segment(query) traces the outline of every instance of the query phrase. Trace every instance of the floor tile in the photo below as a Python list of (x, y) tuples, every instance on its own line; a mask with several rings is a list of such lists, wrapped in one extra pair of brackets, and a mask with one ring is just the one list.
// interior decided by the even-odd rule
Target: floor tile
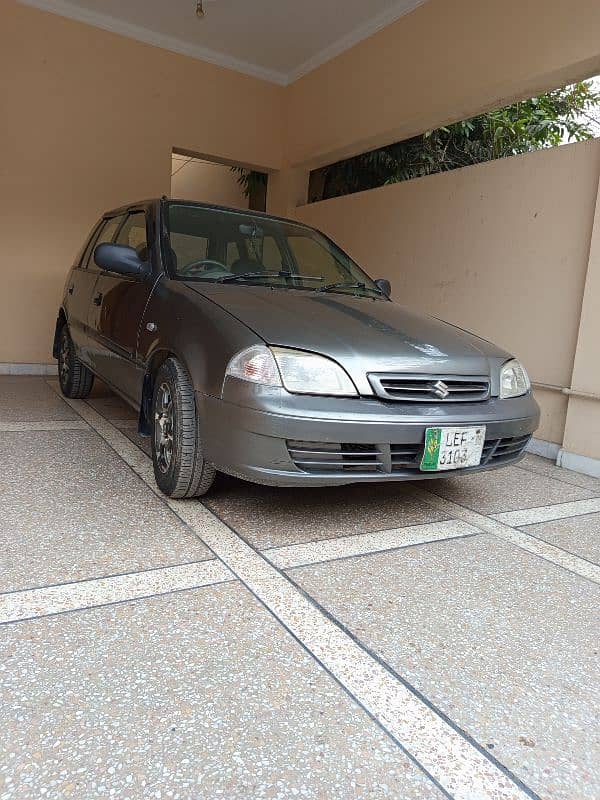
[(489, 536), (481, 536), (292, 570), (292, 577), (387, 662), (544, 798), (559, 800), (593, 800), (600, 795), (600, 734), (594, 717), (600, 701), (598, 642), (600, 623), (598, 616), (599, 587)]
[(0, 433), (0, 448), (4, 454), (3, 477), (0, 487), (2, 569), (0, 575), (0, 591), (6, 591), (210, 558), (210, 552), (138, 478), (94, 432), (62, 432)]
[(43, 377), (31, 376), (1, 376), (0, 377), (0, 422), (28, 422), (53, 421), (78, 419), (77, 415), (62, 401), (48, 385)]
[(134, 421), (138, 419), (138, 414), (133, 410), (131, 406), (124, 401), (117, 395), (107, 388), (105, 384), (97, 380), (91, 395), (86, 402), (103, 416), (110, 420), (130, 420)]
[(519, 468), (523, 469), (553, 478), (560, 481), (586, 489), (600, 495), (600, 479), (557, 466), (552, 460), (528, 453), (518, 465)]
[(488, 514), (565, 502), (593, 497), (593, 493), (580, 487), (567, 484), (543, 475), (528, 473), (517, 467), (507, 467), (502, 469), (462, 476), (454, 476), (428, 482), (423, 488), (478, 512)]
[(442, 795), (370, 719), (241, 586), (229, 585), (7, 626), (0, 647), (5, 670), (2, 688), (0, 743), (4, 752), (1, 791), (2, 800), (38, 800), (44, 787), (48, 797), (70, 797), (76, 800), (170, 797), (204, 799), (312, 798), (441, 800)]
[(136, 428), (132, 428), (131, 425), (115, 423), (115, 428), (116, 427), (145, 453), (149, 456), (151, 455), (151, 439), (147, 436), (142, 436), (138, 433)]
[(524, 527), (523, 530), (548, 542), (600, 565), (600, 512), (577, 517), (556, 520)]
[(399, 483), (317, 488), (271, 488), (224, 477), (204, 502), (210, 509), (259, 548), (273, 547), (369, 531), (396, 528), (441, 520), (448, 517), (411, 498), (405, 486)]

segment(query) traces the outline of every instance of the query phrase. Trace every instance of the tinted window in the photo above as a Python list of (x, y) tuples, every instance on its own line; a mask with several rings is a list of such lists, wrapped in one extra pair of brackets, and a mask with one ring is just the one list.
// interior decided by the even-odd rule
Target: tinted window
[(120, 231), (115, 243), (127, 245), (134, 248), (142, 261), (148, 260), (148, 250), (145, 212), (136, 212), (130, 214)]
[(189, 280), (253, 283), (289, 289), (320, 290), (350, 292), (371, 297), (382, 294), (370, 278), (339, 248), (317, 231), (294, 223), (256, 215), (208, 208), (196, 205), (173, 202), (168, 205), (167, 225), (172, 262), (176, 277)]
[(120, 216), (108, 219), (104, 224), (98, 236), (90, 249), (90, 251), (87, 255), (86, 265), (91, 269), (98, 269), (98, 268), (93, 259), (92, 255), (97, 245), (104, 243), (111, 243), (120, 225), (124, 218), (124, 214)]
[(86, 266), (89, 258), (90, 253), (95, 243), (99, 231), (104, 223), (102, 219), (101, 221), (96, 223), (89, 237), (86, 241), (86, 243), (80, 251), (75, 262), (77, 266)]
[(303, 266), (303, 273), (314, 276), (323, 275), (327, 277), (328, 282), (337, 281), (343, 281), (346, 273), (343, 265), (338, 262), (332, 252), (320, 244), (318, 240), (309, 235), (289, 235), (288, 242), (295, 259)]

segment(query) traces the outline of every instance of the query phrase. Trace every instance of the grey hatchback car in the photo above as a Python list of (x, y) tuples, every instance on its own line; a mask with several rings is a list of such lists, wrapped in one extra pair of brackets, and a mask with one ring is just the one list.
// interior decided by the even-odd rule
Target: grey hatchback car
[(68, 275), (53, 342), (62, 393), (71, 398), (86, 398), (97, 375), (139, 413), (139, 432), (150, 437), (156, 482), (163, 492), (178, 499), (207, 493), (218, 471), (260, 483), (282, 486), (309, 486), (431, 478), (455, 469), (461, 474), (503, 466), (519, 460), (540, 418), (525, 369), (513, 356), (485, 340), (439, 320), (412, 311), (391, 301), (388, 281), (372, 279), (326, 236), (303, 224), (262, 214), (164, 198), (137, 203), (107, 212), (95, 226)]

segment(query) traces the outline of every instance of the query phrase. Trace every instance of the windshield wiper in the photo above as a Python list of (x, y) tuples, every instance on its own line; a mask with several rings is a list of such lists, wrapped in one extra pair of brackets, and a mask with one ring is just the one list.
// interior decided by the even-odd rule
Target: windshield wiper
[(384, 294), (378, 287), (367, 287), (365, 283), (357, 282), (353, 283), (339, 282), (328, 284), (315, 290), (317, 292), (324, 292), (333, 291), (340, 288), (356, 289), (369, 292), (374, 292), (378, 294)]
[(322, 282), (325, 278), (316, 276), (305, 276), (285, 271), (252, 271), (243, 273), (226, 276), (219, 278), (216, 282), (220, 283), (229, 282), (233, 282), (247, 278), (264, 277), (277, 277), (287, 279)]
[(220, 283), (229, 282), (233, 282), (247, 278), (262, 277), (279, 277), (279, 272), (254, 271), (250, 271), (242, 273), (229, 275), (218, 279), (216, 282)]

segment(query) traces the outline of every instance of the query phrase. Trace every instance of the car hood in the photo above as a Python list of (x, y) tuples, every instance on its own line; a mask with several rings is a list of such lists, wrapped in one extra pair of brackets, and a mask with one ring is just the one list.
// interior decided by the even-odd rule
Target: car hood
[(499, 367), (510, 355), (491, 343), (461, 329), (427, 315), (416, 313), (393, 302), (338, 293), (317, 293), (312, 291), (272, 289), (265, 287), (228, 285), (190, 282), (187, 286), (220, 306), (241, 321), (268, 344), (307, 350), (325, 355), (339, 362), (352, 377), (361, 394), (373, 394), (366, 376), (371, 372), (395, 372), (448, 375), (490, 375), (493, 379)]

